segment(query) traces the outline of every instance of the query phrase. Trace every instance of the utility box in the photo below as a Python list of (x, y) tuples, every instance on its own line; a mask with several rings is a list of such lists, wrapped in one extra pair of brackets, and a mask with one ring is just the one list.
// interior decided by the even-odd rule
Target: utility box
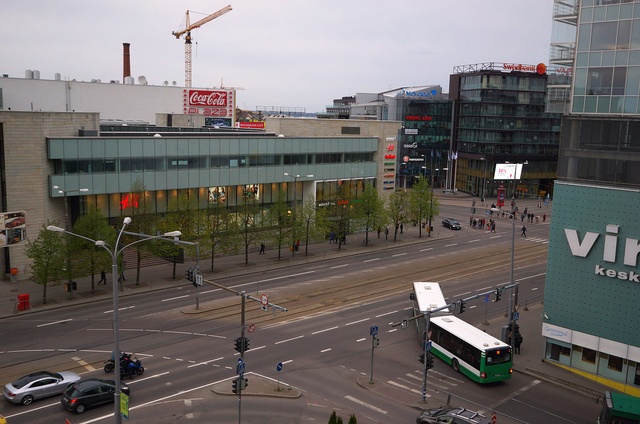
[(30, 295), (28, 294), (19, 294), (18, 297), (17, 311), (24, 311), (29, 309), (30, 307)]

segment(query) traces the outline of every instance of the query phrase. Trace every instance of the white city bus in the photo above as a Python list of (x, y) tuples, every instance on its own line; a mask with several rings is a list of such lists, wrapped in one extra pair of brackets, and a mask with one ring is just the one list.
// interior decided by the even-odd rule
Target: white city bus
[[(431, 344), (431, 353), (437, 356), (457, 371), (480, 383), (486, 383), (510, 379), (512, 372), (512, 350), (509, 345), (451, 314), (448, 308), (432, 313), (430, 318), (429, 332)], [(414, 317), (444, 307), (448, 305), (438, 283), (415, 282), (412, 296)], [(418, 339), (421, 344), (427, 339), (426, 324), (426, 318), (415, 319)]]

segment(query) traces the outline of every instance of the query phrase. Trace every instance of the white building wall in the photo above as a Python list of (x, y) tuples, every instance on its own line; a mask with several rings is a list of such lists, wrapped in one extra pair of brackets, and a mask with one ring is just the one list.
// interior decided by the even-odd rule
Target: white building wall
[(96, 112), (100, 114), (100, 119), (117, 119), (131, 121), (142, 121), (155, 124), (155, 113), (183, 114), (183, 87), (143, 85), (126, 85), (121, 83), (48, 80), (0, 77), (0, 88), (3, 100), (0, 110), (55, 112)]

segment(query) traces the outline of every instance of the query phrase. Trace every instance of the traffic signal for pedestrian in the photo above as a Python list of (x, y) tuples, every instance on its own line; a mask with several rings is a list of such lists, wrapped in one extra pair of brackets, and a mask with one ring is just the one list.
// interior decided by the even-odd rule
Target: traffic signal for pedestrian
[(496, 288), (496, 293), (495, 302), (500, 301), (502, 292), (502, 289), (498, 288)]
[(432, 369), (434, 366), (434, 358), (431, 354), (427, 354), (426, 357), (426, 369)]
[(419, 356), (419, 362), (423, 364), (425, 363), (425, 353), (420, 353)]
[(466, 301), (462, 300), (460, 300), (459, 303), (459, 314), (463, 313), (465, 311)]
[(379, 338), (375, 337), (373, 339), (373, 347), (378, 347), (380, 343), (380, 342)]
[(241, 389), (238, 388), (238, 383), (240, 379), (241, 378), (236, 378), (232, 380), (232, 391), (234, 394), (238, 394), (239, 393)]

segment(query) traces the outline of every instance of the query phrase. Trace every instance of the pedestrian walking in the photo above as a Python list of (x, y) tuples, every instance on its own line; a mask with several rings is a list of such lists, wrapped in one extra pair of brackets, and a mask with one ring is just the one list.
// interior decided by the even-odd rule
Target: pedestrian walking
[(543, 222), (547, 221), (546, 220), (546, 214), (543, 214)]
[(527, 230), (526, 225), (525, 227), (523, 224), (521, 232), (521, 238), (522, 236), (526, 237), (528, 235), (526, 234)]
[(381, 229), (382, 228), (378, 227), (377, 232), (377, 237), (379, 240), (381, 233)]
[(99, 285), (102, 284), (106, 285), (106, 274), (105, 270), (102, 270), (101, 273), (101, 278), (98, 282), (97, 284)]
[(400, 227), (400, 233), (403, 233), (403, 225), (401, 222)]
[(389, 239), (388, 238), (389, 231), (388, 228), (385, 228), (385, 240)]
[(522, 342), (523, 342), (523, 338), (520, 332), (516, 332), (515, 338), (514, 342), (515, 354), (520, 354), (520, 350)]
[(259, 254), (265, 254), (265, 244), (263, 243), (260, 244), (260, 249)]
[(126, 279), (124, 273), (125, 273), (126, 261), (123, 261), (123, 264), (120, 271), (120, 276), (118, 281), (121, 283), (125, 281), (126, 281)]

